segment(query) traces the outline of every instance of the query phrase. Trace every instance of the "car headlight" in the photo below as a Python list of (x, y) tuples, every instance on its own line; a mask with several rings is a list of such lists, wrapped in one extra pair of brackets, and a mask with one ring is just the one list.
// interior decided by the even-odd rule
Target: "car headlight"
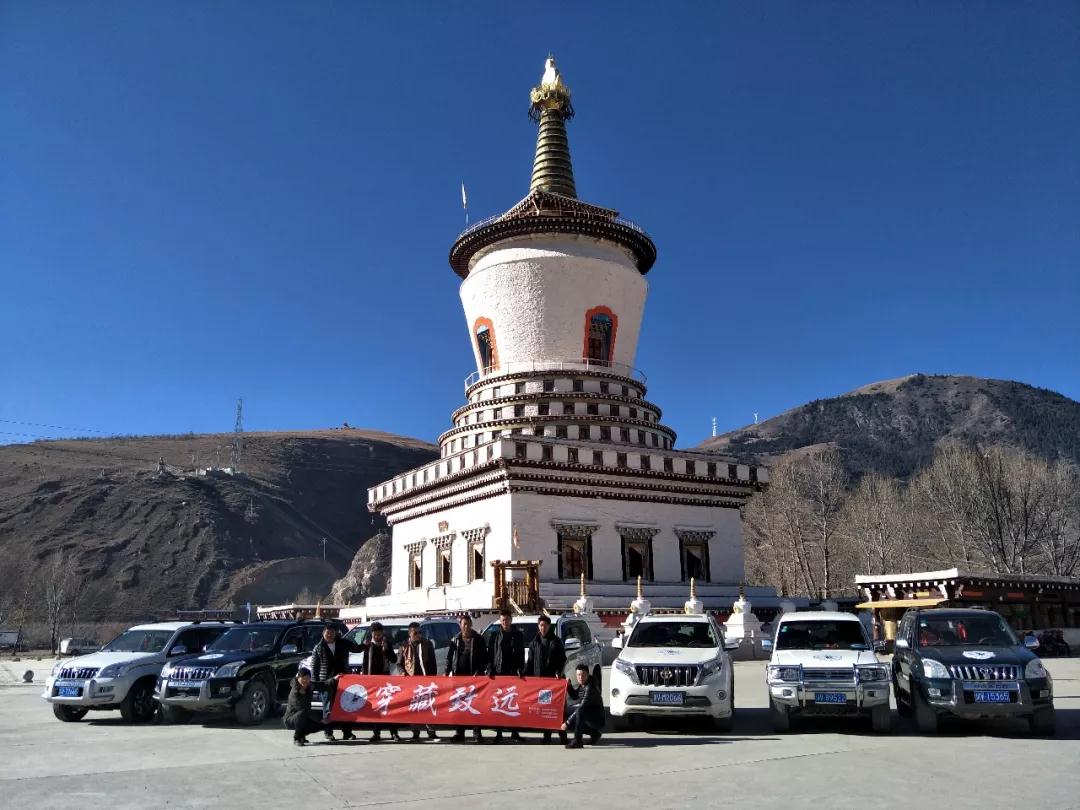
[(865, 665), (857, 667), (860, 682), (878, 682), (887, 680), (889, 676), (889, 672), (888, 668), (880, 665)]
[(63, 667), (63, 661), (58, 661), (53, 667), (51, 671), (51, 677), (55, 678)]
[(712, 675), (720, 673), (723, 667), (723, 658), (718, 658), (704, 664), (699, 675), (699, 683)]
[(637, 676), (635, 664), (621, 659), (616, 659), (614, 665), (617, 670), (628, 677), (635, 685), (639, 683)]
[(949, 671), (941, 662), (933, 659), (925, 658), (922, 662), (923, 674), (925, 678), (947, 679), (951, 678)]
[(215, 672), (215, 678), (229, 678), (236, 677), (240, 668), (244, 662), (241, 660), (228, 663), (218, 668)]
[(1040, 659), (1034, 658), (1025, 666), (1024, 677), (1026, 680), (1039, 679), (1046, 679), (1050, 678), (1050, 674), (1043, 665)]
[(98, 672), (98, 678), (114, 678), (122, 676), (126, 672), (127, 666), (121, 663), (107, 665)]
[(767, 669), (767, 683), (794, 682), (798, 682), (802, 680), (802, 668), (799, 666), (770, 665)]

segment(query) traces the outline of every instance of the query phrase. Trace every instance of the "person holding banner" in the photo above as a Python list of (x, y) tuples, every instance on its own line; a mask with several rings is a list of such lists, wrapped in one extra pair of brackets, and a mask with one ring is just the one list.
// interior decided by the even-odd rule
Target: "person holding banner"
[[(524, 637), (521, 631), (513, 626), (511, 612), (505, 608), (500, 611), (499, 627), (492, 639), (488, 657), (488, 675), (493, 679), (496, 675), (524, 677), (525, 663), (525, 652)], [(511, 741), (522, 742), (518, 729), (511, 729)], [(496, 728), (495, 744), (501, 743), (503, 738), (502, 728)]]
[[(328, 717), (336, 695), (338, 677), (348, 672), (350, 652), (359, 653), (363, 651), (362, 647), (345, 638), (338, 638), (337, 629), (333, 624), (327, 624), (323, 631), (322, 639), (316, 644), (311, 656), (311, 673), (313, 682), (324, 692), (323, 707), (324, 723)], [(356, 738), (349, 727), (344, 726), (342, 740), (355, 740)], [(334, 741), (333, 728), (327, 723), (324, 733), (328, 741)]]
[[(408, 626), (408, 639), (401, 649), (401, 656), (400, 665), (407, 676), (414, 677), (431, 676), (437, 674), (437, 664), (433, 642), (423, 637), (421, 626), (419, 622), (413, 621)], [(437, 736), (432, 726), (424, 726), (429, 740), (436, 740)], [(420, 726), (412, 726), (412, 738), (414, 742), (420, 739)]]
[(573, 740), (566, 744), (566, 748), (579, 749), (583, 747), (582, 739), (584, 734), (589, 734), (590, 742), (595, 745), (599, 741), (605, 721), (603, 702), (599, 685), (590, 675), (588, 665), (581, 664), (576, 667), (575, 676), (576, 683), (567, 683), (566, 721), (562, 725), (563, 734), (569, 731), (574, 733)]
[[(376, 621), (371, 624), (367, 638), (361, 645), (364, 651), (364, 657), (361, 672), (366, 675), (386, 676), (391, 674), (391, 665), (397, 662), (396, 655), (384, 633), (384, 629), (381, 623)], [(369, 742), (376, 743), (381, 741), (381, 726), (374, 726)], [(393, 740), (400, 742), (397, 729), (391, 725), (388, 730)]]
[[(445, 670), (445, 676), (475, 676), (485, 674), (487, 666), (487, 658), (485, 644), (481, 635), (473, 630), (471, 616), (465, 614), (459, 620), (460, 633), (451, 640), (449, 645)], [(465, 738), (465, 727), (458, 727), (449, 742), (462, 743)], [(473, 727), (475, 742), (480, 743), (482, 739), (480, 727)]]
[[(530, 644), (527, 674), (535, 677), (552, 678), (562, 678), (566, 657), (562, 641), (552, 629), (550, 617), (546, 614), (541, 614), (538, 619), (538, 632)], [(544, 731), (544, 744), (550, 744), (552, 731)], [(560, 732), (561, 741), (565, 743), (566, 732)]]
[(311, 708), (312, 696), (312, 687), (311, 674), (306, 668), (300, 668), (292, 684), (283, 720), (285, 727), (294, 731), (293, 743), (298, 746), (308, 745), (307, 735), (324, 726), (323, 722)]

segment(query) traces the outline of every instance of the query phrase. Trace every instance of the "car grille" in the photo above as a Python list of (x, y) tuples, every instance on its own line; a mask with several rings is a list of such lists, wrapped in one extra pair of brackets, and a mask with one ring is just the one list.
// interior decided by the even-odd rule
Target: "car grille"
[(804, 682), (828, 682), (832, 683), (841, 682), (845, 682), (850, 683), (854, 682), (854, 668), (844, 668), (831, 669), (805, 668), (803, 671), (803, 678)]
[(100, 668), (62, 668), (57, 676), (61, 679), (86, 679), (93, 678), (98, 672)]
[(953, 678), (969, 681), (1014, 681), (1020, 679), (1020, 668), (1016, 665), (953, 665), (948, 667)]
[(674, 687), (679, 686), (693, 686), (697, 681), (699, 670), (698, 666), (644, 665), (637, 665), (636, 668), (638, 680), (641, 685)]
[(212, 667), (179, 667), (172, 670), (169, 675), (169, 680), (173, 681), (178, 680), (196, 681), (209, 679), (216, 669)]

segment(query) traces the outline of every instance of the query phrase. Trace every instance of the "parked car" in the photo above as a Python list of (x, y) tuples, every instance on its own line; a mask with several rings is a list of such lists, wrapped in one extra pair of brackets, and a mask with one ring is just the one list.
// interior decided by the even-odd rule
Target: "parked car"
[(1056, 728), (1052, 678), (1032, 649), (1039, 647), (1035, 638), (1023, 644), (1000, 615), (992, 611), (971, 609), (913, 609), (905, 613), (897, 633), (892, 669), (898, 712), (903, 716), (913, 716), (920, 731), (927, 733), (937, 732), (941, 717), (948, 716), (968, 719), (1013, 716), (1026, 718), (1033, 734), (1052, 736)]
[[(552, 617), (552, 630), (563, 642), (567, 660), (563, 672), (563, 678), (572, 678), (574, 670), (581, 664), (586, 664), (595, 678), (601, 678), (603, 647), (594, 637), (586, 621), (573, 613)], [(528, 663), (529, 646), (538, 633), (538, 624), (539, 614), (513, 616), (512, 625), (523, 632), (524, 638), (526, 659)], [(489, 647), (499, 627), (497, 620), (484, 629), (483, 635), (485, 642)]]
[(60, 655), (84, 655), (98, 650), (101, 646), (97, 641), (85, 638), (67, 638), (60, 641), (59, 651)]
[(766, 680), (773, 728), (780, 732), (789, 730), (793, 717), (840, 716), (869, 718), (874, 732), (887, 732), (891, 730), (889, 666), (878, 661), (864, 625), (856, 615), (841, 612), (808, 611), (784, 614), (777, 623), (774, 639), (762, 641), (762, 647), (772, 653), (766, 669)]
[(223, 622), (166, 622), (140, 625), (130, 628), (92, 654), (64, 660), (56, 664), (46, 682), (42, 698), (51, 703), (55, 717), (66, 722), (80, 721), (90, 710), (118, 710), (127, 722), (146, 722), (155, 715), (154, 686), (163, 665), (171, 659), (179, 658), (212, 642), (230, 626)]
[[(220, 636), (203, 653), (173, 659), (160, 671), (154, 693), (166, 722), (183, 722), (194, 712), (232, 712), (239, 723), (250, 725), (259, 724), (287, 700), (291, 682), (301, 661), (308, 655), (320, 638), (327, 622), (323, 620), (278, 620), (236, 625)], [(343, 623), (333, 621), (341, 634), (347, 632)]]
[(630, 718), (698, 716), (710, 717), (717, 729), (731, 730), (734, 716), (734, 674), (722, 629), (710, 615), (646, 615), (637, 622), (627, 639), (617, 638), (612, 645), (622, 649), (611, 670), (610, 691), (610, 711), (617, 727), (625, 727)]
[[(448, 618), (437, 618), (395, 619), (380, 622), (384, 629), (384, 633), (395, 653), (400, 653), (401, 648), (408, 638), (408, 625), (413, 621), (420, 622), (422, 634), (434, 644), (438, 672), (442, 672), (445, 665), (450, 641), (460, 630), (457, 620)], [(371, 622), (366, 622), (352, 629), (346, 634), (346, 638), (359, 644), (364, 642), (369, 635)], [(360, 671), (363, 655), (359, 653), (350, 653), (350, 669), (356, 672)], [(400, 674), (401, 670), (395, 664), (394, 673)]]

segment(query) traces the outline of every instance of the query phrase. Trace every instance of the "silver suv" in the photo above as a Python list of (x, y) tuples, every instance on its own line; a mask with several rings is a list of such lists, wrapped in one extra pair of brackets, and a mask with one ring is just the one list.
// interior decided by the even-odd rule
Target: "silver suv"
[(131, 722), (145, 722), (152, 718), (156, 710), (154, 687), (163, 665), (171, 659), (203, 650), (231, 625), (224, 622), (165, 622), (133, 626), (94, 653), (63, 660), (56, 664), (46, 682), (42, 698), (52, 704), (54, 714), (60, 721), (71, 722), (81, 720), (89, 710), (119, 710), (124, 720)]

